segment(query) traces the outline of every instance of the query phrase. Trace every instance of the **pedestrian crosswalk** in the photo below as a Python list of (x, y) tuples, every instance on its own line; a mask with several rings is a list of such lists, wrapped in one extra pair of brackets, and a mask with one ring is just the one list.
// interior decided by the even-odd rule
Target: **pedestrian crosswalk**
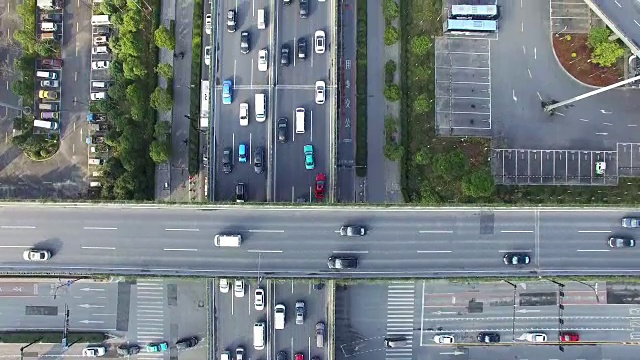
[[(136, 314), (136, 328), (137, 342), (142, 348), (146, 344), (165, 341), (164, 330), (164, 284), (162, 279), (139, 279), (135, 288)], [(164, 357), (164, 353), (148, 353), (143, 351), (136, 357), (140, 359), (159, 359)]]
[(386, 336), (390, 338), (404, 337), (407, 341), (407, 346), (398, 348), (386, 348), (386, 360), (412, 360), (412, 354), (415, 304), (415, 282), (392, 281), (387, 290), (387, 325)]

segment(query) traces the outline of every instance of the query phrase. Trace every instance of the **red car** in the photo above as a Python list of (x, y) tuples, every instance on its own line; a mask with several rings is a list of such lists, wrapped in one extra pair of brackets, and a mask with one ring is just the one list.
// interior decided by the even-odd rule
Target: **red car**
[(325, 186), (326, 176), (324, 173), (318, 173), (315, 178), (315, 189), (314, 194), (316, 199), (320, 200), (323, 199)]
[(559, 335), (559, 341), (562, 342), (578, 342), (579, 340), (579, 334), (575, 333), (568, 332), (564, 332)]
[(302, 353), (296, 353), (294, 359), (295, 360), (304, 360), (304, 357)]
[(58, 69), (62, 68), (63, 62), (61, 59), (41, 59), (39, 62), (39, 67), (49, 69)]

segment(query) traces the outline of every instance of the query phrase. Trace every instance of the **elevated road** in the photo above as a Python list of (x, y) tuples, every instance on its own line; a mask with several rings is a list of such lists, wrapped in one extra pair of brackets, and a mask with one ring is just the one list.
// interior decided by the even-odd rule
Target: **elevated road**
[[(620, 218), (633, 212), (624, 210), (482, 209), (431, 209), (419, 210), (397, 209), (328, 208), (276, 209), (242, 207), (195, 209), (173, 208), (145, 208), (102, 206), (71, 207), (36, 205), (5, 205), (0, 208), (0, 272), (70, 272), (97, 273), (207, 275), (372, 277), (379, 276), (480, 276), (628, 274), (640, 274), (636, 249), (617, 250), (607, 247), (607, 236), (614, 234), (634, 235), (636, 231), (620, 228)], [(358, 270), (337, 272), (327, 269), (327, 257), (337, 253), (355, 255), (361, 260)], [(221, 248), (213, 246), (213, 235), (224, 232), (242, 233), (244, 240), (240, 248)], [(22, 250), (32, 247), (51, 249), (55, 256), (43, 264), (22, 261)], [(503, 253), (512, 251), (530, 252), (533, 264), (522, 267), (505, 266), (502, 261)], [(337, 232), (342, 224), (357, 224), (366, 226), (369, 232), (364, 238), (340, 237)]]

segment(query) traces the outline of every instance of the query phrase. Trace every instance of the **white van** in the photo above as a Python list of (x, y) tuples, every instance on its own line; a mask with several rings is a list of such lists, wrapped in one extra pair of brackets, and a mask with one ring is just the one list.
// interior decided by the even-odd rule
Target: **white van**
[(102, 81), (92, 81), (91, 84), (93, 88), (100, 89), (106, 89), (108, 86), (106, 82)]
[(110, 24), (109, 17), (108, 15), (93, 15), (91, 19), (91, 23), (93, 26), (102, 25), (108, 25)]
[(241, 245), (242, 240), (242, 236), (238, 234), (234, 235), (225, 235), (219, 234), (214, 236), (214, 245), (218, 247), (240, 247)]
[(261, 30), (262, 30), (266, 28), (265, 11), (262, 7), (261, 9), (258, 9), (258, 13), (257, 14), (258, 18), (257, 23), (257, 28)]
[(264, 122), (266, 119), (266, 95), (264, 94), (256, 94), (255, 97), (255, 103), (256, 121), (259, 122)]
[(57, 24), (56, 24), (52, 22), (42, 22), (40, 25), (41, 31), (44, 32), (53, 32), (57, 31)]
[(40, 78), (51, 79), (57, 79), (57, 73), (49, 71), (37, 71), (36, 73), (36, 77)]
[(266, 327), (264, 322), (256, 322), (254, 325), (253, 337), (254, 337), (253, 343), (254, 345), (254, 349), (259, 350), (263, 350), (265, 346), (266, 338)]
[(276, 330), (283, 330), (285, 326), (285, 311), (286, 309), (284, 304), (278, 304), (275, 306), (274, 319), (274, 326)]
[(305, 132), (305, 109), (300, 107), (296, 108), (295, 115), (295, 132), (299, 134), (301, 134)]
[(36, 127), (43, 128), (51, 130), (57, 130), (59, 126), (59, 123), (54, 121), (36, 120), (34, 120), (33, 126)]

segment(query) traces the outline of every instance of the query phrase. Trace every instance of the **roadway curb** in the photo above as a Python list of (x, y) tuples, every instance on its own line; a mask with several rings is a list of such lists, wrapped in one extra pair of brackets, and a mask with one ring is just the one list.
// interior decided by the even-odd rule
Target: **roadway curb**
[(565, 69), (560, 62), (555, 50), (555, 48), (553, 45), (553, 41), (554, 33), (550, 31), (550, 44), (552, 51), (554, 57), (558, 65), (567, 76), (574, 81), (579, 84), (586, 87), (593, 89), (600, 89), (601, 87), (591, 85), (584, 83), (576, 78)]
[(327, 295), (327, 319), (326, 323), (327, 335), (327, 346), (328, 360), (334, 360), (336, 356), (335, 353), (335, 280), (329, 280), (328, 284)]

